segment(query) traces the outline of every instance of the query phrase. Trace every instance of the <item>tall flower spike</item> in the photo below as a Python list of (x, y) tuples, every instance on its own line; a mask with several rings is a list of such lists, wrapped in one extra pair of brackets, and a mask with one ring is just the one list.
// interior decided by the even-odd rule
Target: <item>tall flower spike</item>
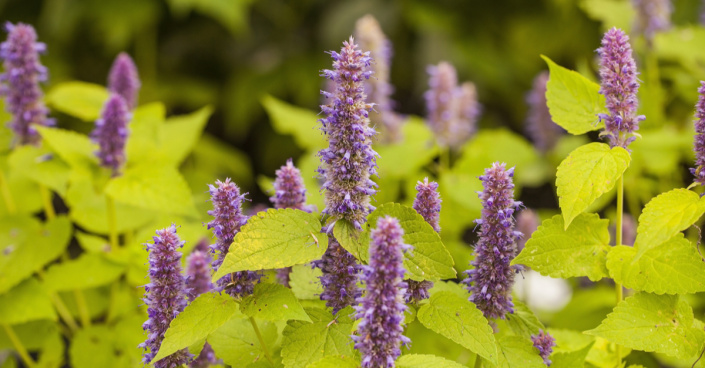
[(361, 49), (370, 51), (370, 56), (376, 61), (371, 65), (375, 76), (365, 81), (365, 91), (370, 101), (374, 101), (376, 111), (370, 115), (371, 126), (380, 127), (381, 140), (388, 143), (397, 142), (401, 139), (401, 130), (402, 118), (393, 111), (394, 103), (390, 97), (394, 90), (389, 80), (392, 54), (392, 44), (385, 36), (378, 21), (373, 16), (368, 14), (357, 20), (355, 27), (355, 36)]
[(321, 159), (321, 164), (318, 170), (325, 179), (324, 185), (326, 209), (322, 211), (330, 216), (332, 221), (343, 219), (347, 220), (359, 229), (365, 221), (367, 214), (375, 208), (370, 205), (370, 196), (376, 193), (376, 185), (370, 178), (376, 171), (376, 153), (372, 148), (371, 138), (377, 133), (369, 124), (368, 113), (373, 104), (367, 104), (363, 81), (372, 75), (372, 71), (367, 70), (372, 60), (368, 52), (362, 52), (351, 37), (349, 41), (344, 42), (340, 53), (331, 50), (334, 70), (323, 70), (321, 75), (336, 82), (336, 89), (333, 93), (322, 91), (323, 96), (332, 100), (329, 104), (320, 106), (326, 117), (320, 120), (323, 131), (327, 137), (329, 146), (318, 153)]
[(532, 89), (527, 97), (527, 101), (529, 108), (526, 123), (526, 131), (533, 141), (536, 148), (545, 153), (553, 148), (564, 131), (560, 126), (553, 122), (547, 105), (546, 94), (547, 84), (549, 77), (549, 73), (544, 71), (534, 78)]
[(378, 220), (376, 229), (371, 232), (370, 257), (369, 265), (363, 268), (362, 280), (365, 284), (366, 290), (365, 294), (357, 299), (359, 304), (355, 307), (359, 321), (358, 334), (352, 337), (355, 342), (355, 348), (361, 352), (363, 368), (395, 367), (395, 361), (401, 353), (400, 344), (406, 344), (411, 341), (402, 335), (403, 329), (404, 312), (407, 308), (404, 302), (406, 284), (403, 280), (405, 272), (403, 265), (403, 252), (408, 251), (411, 247), (403, 242), (403, 231), (397, 219), (387, 216)]
[(450, 145), (451, 135), (451, 127), (454, 123), (453, 120), (459, 110), (457, 106), (459, 100), (456, 98), (457, 90), (457, 74), (455, 69), (450, 63), (442, 62), (435, 66), (430, 66), (426, 69), (429, 75), (429, 90), (425, 92), (424, 97), (426, 101), (427, 114), (427, 120), (430, 127), (434, 134), (439, 145), (446, 147)]
[[(212, 259), (211, 255), (207, 247), (207, 242), (201, 241), (196, 246), (191, 254), (187, 257), (186, 284), (190, 303), (199, 296), (212, 290), (213, 286), (211, 282), (210, 267)], [(189, 367), (194, 368), (204, 368), (217, 363), (215, 353), (211, 346), (206, 342), (198, 357), (189, 363)]]
[(125, 52), (119, 54), (113, 63), (109, 73), (108, 84), (109, 91), (120, 95), (124, 98), (129, 110), (133, 110), (137, 105), (138, 94), (141, 84), (136, 66), (131, 57)]
[(555, 340), (551, 335), (541, 330), (538, 335), (532, 335), (531, 339), (533, 343), (533, 346), (539, 350), (539, 354), (547, 366), (550, 366), (552, 363), (549, 358), (553, 350), (556, 345)]
[(634, 32), (643, 34), (647, 41), (651, 44), (656, 33), (662, 31), (669, 29), (671, 26), (671, 15), (673, 8), (670, 0), (632, 0), (633, 6), (637, 13)]
[(479, 179), (483, 182), (484, 191), (478, 193), (483, 206), (481, 219), (475, 222), (480, 225), (479, 239), (475, 246), (475, 258), (472, 262), (474, 269), (465, 272), (469, 277), (463, 281), (471, 293), (470, 299), (483, 313), (486, 318), (504, 318), (507, 313), (513, 313), (513, 305), (510, 294), (514, 279), (515, 270), (510, 264), (516, 255), (515, 241), (523, 235), (519, 232), (514, 230), (513, 212), (523, 204), (513, 199), (513, 191), (514, 185), (512, 180), (514, 168), (507, 169), (504, 163), (495, 162)]
[(695, 176), (694, 182), (705, 186), (705, 81), (700, 81), (701, 85), (698, 90), (699, 96), (695, 111), (695, 117), (696, 119), (694, 125), (695, 129), (694, 148), (696, 158), (695, 163), (696, 167), (690, 169), (691, 173)]
[(477, 93), (475, 85), (470, 82), (465, 82), (459, 86), (456, 94), (458, 101), (456, 105), (457, 110), (457, 117), (454, 121), (455, 124), (450, 127), (451, 134), (449, 138), (449, 143), (450, 147), (456, 150), (460, 149), (464, 143), (468, 141), (474, 134), (476, 130), (477, 121), (482, 110), (477, 98)]
[[(216, 181), (216, 185), (209, 185), (213, 209), (207, 213), (215, 218), (207, 224), (208, 229), (212, 229), (217, 242), (211, 246), (211, 250), (216, 256), (211, 266), (215, 272), (222, 264), (235, 236), (247, 221), (247, 217), (242, 214), (242, 204), (245, 194), (241, 195), (239, 187), (228, 178), (224, 182)], [(239, 299), (253, 292), (255, 284), (259, 282), (261, 276), (258, 272), (242, 271), (227, 275), (217, 281), (216, 291), (224, 291), (233, 297)]]
[(354, 256), (344, 249), (333, 236), (329, 233), (329, 246), (319, 262), (317, 262), (322, 272), (320, 279), (323, 289), (319, 299), (326, 301), (326, 306), (332, 309), (333, 314), (346, 307), (354, 304), (357, 298), (361, 295), (361, 291), (357, 286), (357, 276), (359, 272), (359, 266)]
[(96, 154), (100, 160), (101, 166), (112, 169), (114, 176), (118, 174), (126, 160), (125, 151), (126, 142), (129, 131), (127, 125), (130, 118), (126, 104), (123, 98), (119, 95), (113, 94), (106, 102), (101, 113), (101, 117), (95, 122), (95, 128), (91, 135), (92, 140), (99, 145), (99, 149)]
[[(150, 331), (147, 340), (138, 346), (145, 349), (143, 361), (146, 365), (154, 358), (160, 347), (170, 323), (186, 306), (186, 297), (184, 278), (181, 273), (181, 254), (178, 249), (183, 247), (184, 242), (180, 240), (176, 232), (176, 227), (173, 225), (162, 230), (158, 230), (153, 238), (154, 242), (145, 244), (149, 254), (149, 269), (150, 283), (145, 286), (145, 301), (149, 318), (143, 325), (144, 329)], [(191, 357), (187, 349), (182, 349), (160, 360), (153, 363), (155, 368), (168, 368), (177, 367), (188, 362)]]
[(639, 86), (635, 61), (632, 56), (632, 50), (629, 42), (629, 38), (621, 29), (613, 28), (607, 32), (602, 40), (602, 47), (597, 50), (600, 56), (601, 66), (600, 70), (601, 84), (600, 93), (606, 97), (606, 104), (609, 114), (598, 114), (599, 119), (605, 121), (605, 128), (601, 135), (607, 136), (612, 147), (619, 146), (626, 148), (632, 141), (636, 139), (633, 133), (639, 129), (639, 122), (646, 118), (642, 115), (636, 115), (638, 102), (637, 93)]
[(8, 33), (7, 40), (0, 45), (0, 57), (3, 61), (5, 73), (0, 75), (0, 94), (6, 97), (6, 110), (12, 114), (13, 118), (9, 125), (15, 134), (14, 143), (22, 145), (27, 144), (38, 144), (41, 139), (34, 126), (54, 126), (54, 120), (47, 117), (49, 111), (43, 103), (43, 94), (38, 83), (47, 81), (48, 75), (47, 69), (39, 61), (39, 54), (46, 52), (46, 45), (37, 41), (37, 34), (31, 25), (20, 23), (14, 25), (8, 22), (5, 26)]
[[(436, 232), (440, 232), (439, 218), (441, 209), (441, 200), (438, 191), (438, 184), (425, 178), (423, 182), (419, 181), (416, 186), (417, 194), (412, 207), (431, 225)], [(423, 300), (429, 298), (429, 289), (433, 286), (433, 282), (427, 281), (418, 281), (407, 279), (407, 290), (405, 296), (405, 302), (415, 304)]]

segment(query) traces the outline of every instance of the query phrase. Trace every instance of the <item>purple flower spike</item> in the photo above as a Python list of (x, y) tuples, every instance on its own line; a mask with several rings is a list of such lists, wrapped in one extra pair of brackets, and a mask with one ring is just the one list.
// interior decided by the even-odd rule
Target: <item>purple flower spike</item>
[(286, 164), (276, 171), (276, 178), (274, 182), (275, 195), (269, 198), (276, 209), (288, 208), (302, 210), (310, 213), (313, 209), (306, 205), (306, 190), (299, 169), (294, 166), (292, 160), (288, 159)]
[[(224, 182), (216, 181), (216, 185), (209, 185), (213, 209), (207, 213), (215, 218), (207, 224), (208, 229), (212, 229), (213, 233), (217, 240), (215, 244), (211, 245), (211, 251), (217, 256), (212, 263), (212, 267), (215, 272), (222, 264), (235, 236), (247, 221), (247, 217), (242, 212), (242, 204), (245, 194), (241, 195), (239, 187), (228, 178)], [(223, 276), (216, 284), (216, 291), (224, 291), (236, 299), (241, 298), (252, 293), (254, 289), (254, 285), (259, 282), (261, 276), (258, 272), (242, 271)]]
[(470, 82), (465, 82), (457, 89), (457, 117), (455, 121), (455, 125), (451, 126), (451, 133), (449, 143), (450, 147), (457, 150), (474, 135), (478, 119), (482, 110), (477, 98), (477, 93), (475, 85)]
[[(173, 225), (162, 230), (158, 230), (153, 238), (154, 242), (145, 244), (149, 254), (149, 267), (150, 283), (145, 286), (145, 302), (148, 307), (148, 314), (149, 318), (143, 325), (143, 329), (149, 331), (149, 335), (146, 341), (138, 346), (145, 349), (143, 361), (146, 365), (154, 358), (160, 347), (170, 323), (187, 305), (184, 279), (181, 273), (181, 254), (178, 249), (182, 247), (184, 243), (178, 236), (176, 232), (176, 227)], [(168, 368), (177, 367), (187, 363), (191, 357), (186, 348), (153, 363), (155, 368)]]
[(321, 164), (318, 170), (326, 180), (321, 188), (325, 191), (326, 208), (323, 212), (331, 217), (332, 222), (341, 219), (347, 220), (359, 230), (374, 207), (370, 205), (370, 197), (376, 193), (376, 185), (370, 178), (376, 171), (376, 153), (371, 146), (371, 138), (377, 133), (369, 124), (368, 113), (373, 105), (366, 103), (366, 95), (364, 91), (364, 81), (372, 75), (372, 71), (367, 70), (372, 60), (368, 52), (361, 51), (352, 38), (344, 43), (340, 53), (331, 50), (334, 70), (323, 70), (321, 75), (336, 82), (336, 90), (332, 92), (321, 91), (323, 95), (331, 100), (330, 104), (321, 106), (322, 111), (327, 117), (321, 120), (322, 130), (328, 138), (329, 146), (318, 153), (321, 159)]
[(517, 230), (523, 234), (524, 236), (518, 239), (517, 240), (517, 253), (523, 250), (527, 241), (538, 227), (541, 223), (539, 216), (533, 211), (529, 209), (524, 209), (519, 213), (517, 217), (516, 224)]
[(601, 82), (600, 93), (606, 97), (606, 104), (609, 114), (598, 114), (599, 118), (605, 122), (605, 128), (601, 135), (607, 136), (612, 147), (619, 146), (625, 148), (636, 139), (633, 133), (639, 129), (639, 122), (646, 118), (642, 115), (636, 115), (638, 102), (637, 93), (639, 86), (636, 67), (628, 37), (621, 29), (613, 28), (607, 32), (602, 40), (602, 47), (597, 50), (600, 56), (601, 64), (600, 72)]
[(484, 191), (478, 193), (483, 205), (481, 220), (476, 221), (480, 226), (479, 239), (475, 246), (475, 258), (472, 262), (474, 269), (467, 271), (468, 278), (463, 281), (467, 288), (471, 292), (470, 301), (476, 304), (487, 319), (504, 318), (507, 313), (513, 313), (513, 304), (511, 298), (511, 290), (514, 280), (515, 268), (511, 267), (510, 263), (516, 256), (515, 241), (523, 235), (519, 232), (514, 230), (514, 221), (513, 214), (517, 208), (521, 206), (521, 202), (515, 201), (513, 191), (514, 185), (512, 179), (514, 168), (507, 169), (504, 163), (495, 162), (479, 179), (483, 182)]
[(694, 148), (696, 160), (695, 162), (696, 168), (691, 168), (690, 171), (695, 177), (695, 182), (701, 185), (705, 185), (705, 81), (701, 81), (701, 85), (697, 91), (700, 95), (696, 106), (695, 117), (696, 119), (694, 124), (695, 130)]
[[(190, 302), (202, 294), (213, 290), (213, 286), (211, 282), (210, 266), (212, 259), (211, 255), (207, 247), (207, 242), (201, 241), (197, 245), (187, 259), (186, 280), (186, 284), (188, 292), (188, 298)], [(211, 346), (206, 342), (201, 352), (193, 361), (189, 363), (189, 367), (194, 368), (205, 368), (212, 364), (216, 364), (217, 360), (214, 352)]]
[(320, 280), (324, 290), (319, 297), (326, 302), (326, 306), (332, 309), (333, 314), (346, 307), (353, 305), (361, 293), (360, 289), (356, 286), (358, 273), (360, 267), (357, 263), (355, 257), (342, 247), (333, 236), (329, 236), (329, 244), (328, 248), (319, 262), (317, 262), (322, 272)]
[(552, 363), (549, 357), (554, 349), (552, 348), (556, 346), (555, 339), (551, 335), (541, 330), (538, 335), (532, 335), (531, 337), (533, 344), (533, 346), (539, 350), (539, 354), (547, 366), (550, 366)]
[(387, 216), (378, 219), (377, 228), (371, 232), (370, 257), (369, 266), (363, 266), (362, 280), (366, 286), (366, 293), (358, 299), (359, 305), (355, 307), (357, 314), (357, 318), (361, 320), (358, 326), (358, 335), (351, 336), (355, 342), (355, 348), (361, 352), (362, 358), (362, 367), (366, 368), (395, 367), (395, 360), (401, 355), (400, 344), (407, 344), (411, 341), (402, 335), (403, 331), (404, 312), (407, 308), (404, 302), (406, 284), (403, 280), (405, 272), (403, 265), (403, 253), (412, 247), (403, 242), (403, 231), (397, 219)]
[(561, 127), (553, 122), (547, 104), (546, 95), (546, 87), (549, 77), (549, 73), (544, 71), (537, 76), (533, 82), (533, 87), (527, 98), (529, 109), (526, 121), (526, 131), (533, 141), (536, 148), (544, 153), (552, 149), (564, 131)]
[(392, 52), (392, 44), (385, 36), (378, 21), (373, 16), (368, 14), (357, 20), (355, 27), (355, 37), (358, 41), (361, 49), (370, 50), (370, 55), (376, 61), (371, 65), (375, 76), (365, 81), (365, 91), (370, 101), (374, 101), (376, 111), (371, 114), (370, 119), (372, 125), (381, 129), (381, 141), (388, 143), (399, 142), (402, 137), (401, 126), (403, 121), (401, 117), (393, 111), (394, 103), (389, 96), (395, 91), (389, 81)]
[(643, 34), (649, 43), (652, 43), (654, 37), (657, 32), (666, 30), (671, 27), (671, 15), (673, 8), (670, 0), (631, 0), (637, 14), (634, 32)]
[(126, 103), (120, 95), (114, 94), (105, 103), (101, 116), (95, 123), (95, 128), (91, 135), (92, 140), (99, 145), (99, 149), (96, 153), (100, 160), (101, 166), (112, 169), (114, 176), (118, 175), (119, 171), (126, 161), (125, 148), (127, 137), (129, 133), (127, 125), (130, 118)]
[(27, 144), (38, 144), (41, 138), (33, 125), (54, 126), (54, 120), (47, 117), (49, 112), (43, 102), (43, 93), (39, 86), (39, 82), (45, 82), (48, 77), (47, 69), (39, 61), (39, 54), (46, 52), (46, 45), (37, 41), (37, 34), (31, 25), (20, 23), (14, 25), (8, 22), (5, 27), (8, 33), (7, 40), (0, 45), (0, 57), (3, 61), (5, 73), (0, 75), (0, 95), (6, 96), (6, 109), (13, 117), (9, 125), (15, 134), (14, 143), (22, 145)]
[(110, 92), (118, 94), (124, 98), (129, 110), (133, 110), (137, 105), (138, 94), (141, 86), (137, 69), (132, 59), (128, 54), (123, 52), (118, 55), (110, 69), (108, 81), (108, 88)]

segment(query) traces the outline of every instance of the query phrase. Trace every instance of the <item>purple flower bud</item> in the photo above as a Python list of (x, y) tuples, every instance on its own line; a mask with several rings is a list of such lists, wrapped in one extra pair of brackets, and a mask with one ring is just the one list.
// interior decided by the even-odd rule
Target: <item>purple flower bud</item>
[(365, 221), (367, 214), (375, 208), (370, 205), (370, 196), (375, 193), (376, 184), (370, 180), (370, 176), (375, 174), (376, 160), (377, 153), (371, 148), (371, 138), (376, 134), (374, 129), (369, 126), (368, 112), (373, 105), (366, 103), (363, 81), (369, 78), (372, 72), (366, 71), (372, 60), (369, 56), (369, 52), (361, 52), (351, 36), (339, 53), (332, 51), (334, 70), (324, 70), (321, 75), (336, 81), (336, 89), (330, 104), (321, 106), (322, 112), (328, 116), (320, 120), (322, 128), (328, 139), (329, 147), (321, 150), (318, 154), (321, 158), (321, 165), (318, 170), (325, 179), (324, 185), (326, 207), (323, 212), (330, 215), (332, 221), (344, 218), (359, 229)]
[(99, 145), (99, 149), (96, 154), (100, 160), (101, 166), (112, 169), (114, 176), (118, 175), (119, 171), (126, 161), (125, 148), (127, 137), (129, 133), (127, 125), (130, 118), (128, 110), (124, 100), (120, 95), (114, 94), (106, 101), (100, 118), (95, 123), (95, 127), (91, 135), (92, 140)]
[(407, 308), (404, 302), (406, 284), (403, 280), (405, 272), (403, 265), (403, 253), (412, 247), (403, 242), (403, 231), (397, 219), (386, 216), (378, 220), (377, 227), (371, 234), (372, 240), (370, 244), (370, 262), (368, 266), (363, 266), (362, 280), (365, 284), (366, 290), (365, 294), (357, 299), (359, 305), (355, 307), (357, 313), (356, 317), (361, 320), (358, 326), (358, 335), (351, 336), (355, 342), (355, 348), (361, 352), (362, 358), (362, 367), (368, 368), (395, 367), (395, 361), (401, 353), (400, 344), (407, 344), (411, 341), (402, 335), (403, 331), (404, 312)]
[(525, 245), (528, 240), (537, 229), (541, 222), (539, 216), (533, 211), (529, 209), (525, 209), (518, 214), (516, 224), (517, 229), (520, 233), (524, 235), (520, 238), (517, 238), (517, 251), (519, 252), (524, 249)]
[(128, 54), (123, 52), (118, 55), (110, 69), (108, 81), (108, 88), (110, 92), (117, 94), (123, 97), (127, 105), (128, 110), (133, 110), (137, 105), (138, 94), (141, 84), (136, 66), (131, 58)]
[(526, 130), (537, 149), (544, 153), (552, 149), (564, 131), (561, 127), (553, 122), (547, 104), (546, 95), (546, 85), (549, 79), (549, 73), (544, 71), (537, 76), (533, 82), (533, 87), (527, 98), (529, 109), (526, 122)]
[(300, 171), (293, 164), (291, 159), (288, 159), (286, 164), (276, 171), (276, 177), (274, 184), (275, 195), (269, 198), (276, 209), (288, 208), (302, 210), (307, 212), (311, 212), (311, 208), (305, 204), (306, 200), (306, 191)]
[(47, 69), (39, 61), (39, 54), (45, 52), (46, 45), (37, 41), (37, 34), (31, 25), (20, 23), (14, 25), (8, 22), (5, 27), (8, 32), (7, 40), (0, 45), (0, 57), (3, 61), (5, 73), (0, 74), (0, 94), (6, 97), (6, 109), (13, 117), (9, 125), (15, 134), (14, 142), (21, 145), (28, 144), (38, 144), (41, 138), (33, 125), (48, 126), (54, 126), (54, 120), (47, 117), (49, 112), (43, 102), (43, 93), (39, 86), (39, 82), (45, 82), (48, 77)]
[[(227, 178), (224, 182), (216, 181), (217, 186), (209, 185), (213, 209), (207, 213), (215, 218), (207, 224), (208, 229), (212, 229), (217, 242), (211, 246), (211, 251), (217, 256), (212, 263), (212, 267), (215, 272), (222, 264), (235, 236), (247, 221), (247, 217), (242, 214), (242, 204), (245, 194), (241, 194), (238, 186)], [(243, 271), (232, 273), (218, 280), (216, 287), (216, 291), (224, 291), (235, 298), (241, 298), (252, 293), (254, 289), (254, 285), (259, 282), (261, 276), (258, 272)]]
[(705, 185), (705, 106), (705, 81), (701, 81), (701, 85), (698, 90), (699, 96), (695, 111), (695, 117), (696, 119), (694, 125), (695, 129), (694, 148), (696, 158), (695, 163), (696, 167), (690, 169), (691, 173), (695, 176), (695, 182), (701, 185)]
[(507, 169), (504, 163), (495, 162), (480, 178), (483, 183), (484, 190), (479, 196), (483, 204), (482, 217), (480, 228), (479, 239), (475, 246), (475, 259), (471, 262), (475, 269), (465, 273), (469, 276), (463, 282), (471, 293), (470, 300), (482, 311), (486, 318), (504, 318), (507, 313), (513, 313), (513, 305), (511, 299), (511, 290), (514, 280), (515, 269), (509, 265), (516, 255), (515, 241), (522, 235), (518, 231), (514, 231), (514, 220), (511, 213), (522, 204), (513, 199), (513, 168)]
[(323, 287), (323, 291), (320, 296), (321, 300), (326, 301), (326, 306), (332, 309), (334, 314), (345, 307), (353, 305), (356, 299), (362, 293), (357, 286), (357, 276), (360, 267), (357, 263), (355, 257), (342, 247), (333, 236), (329, 233), (329, 243), (328, 248), (317, 265), (321, 269), (322, 273), (320, 280)]
[(609, 114), (599, 114), (599, 118), (605, 122), (605, 128), (601, 135), (607, 136), (612, 147), (619, 146), (626, 148), (635, 138), (632, 133), (639, 129), (639, 122), (646, 118), (642, 115), (636, 115), (638, 102), (637, 93), (639, 86), (636, 67), (628, 37), (621, 29), (613, 28), (607, 32), (602, 40), (602, 47), (597, 50), (600, 56), (601, 64), (600, 72), (601, 82), (600, 93), (606, 97), (606, 104)]
[(634, 28), (634, 32), (643, 34), (647, 41), (651, 44), (656, 33), (662, 31), (669, 29), (671, 26), (671, 15), (673, 8), (670, 0), (632, 0), (633, 7), (635, 8), (637, 14)]
[(550, 334), (546, 333), (541, 329), (538, 335), (532, 335), (531, 337), (533, 344), (533, 346), (539, 350), (539, 354), (547, 366), (550, 366), (552, 362), (549, 358), (553, 350), (556, 345), (555, 340)]
[(395, 91), (389, 81), (392, 52), (392, 44), (383, 33), (379, 23), (373, 16), (368, 14), (357, 20), (355, 27), (355, 38), (359, 41), (360, 49), (370, 50), (370, 55), (375, 61), (372, 65), (375, 77), (365, 81), (365, 91), (370, 101), (374, 101), (376, 112), (371, 113), (370, 120), (372, 125), (381, 129), (381, 140), (385, 142), (397, 142), (401, 140), (401, 126), (403, 121), (401, 117), (393, 111), (394, 103), (389, 96)]
[[(196, 246), (191, 254), (187, 257), (186, 284), (188, 292), (188, 298), (190, 302), (197, 298), (201, 294), (211, 291), (213, 288), (211, 281), (210, 266), (212, 258), (206, 241), (200, 241)], [(201, 352), (193, 361), (189, 363), (189, 367), (194, 368), (205, 368), (212, 364), (216, 364), (217, 360), (214, 352), (211, 346), (206, 342)]]
[[(158, 230), (153, 238), (154, 242), (145, 244), (146, 248), (149, 253), (149, 269), (150, 283), (145, 286), (145, 296), (144, 300), (147, 306), (149, 319), (143, 324), (143, 328), (149, 332), (147, 340), (138, 346), (145, 349), (143, 361), (146, 365), (154, 358), (160, 347), (170, 323), (186, 306), (186, 296), (184, 279), (181, 273), (181, 254), (178, 249), (182, 247), (184, 243), (178, 236), (176, 232), (176, 227), (173, 225), (162, 230)], [(153, 363), (155, 368), (168, 368), (177, 367), (188, 362), (191, 356), (186, 348)]]

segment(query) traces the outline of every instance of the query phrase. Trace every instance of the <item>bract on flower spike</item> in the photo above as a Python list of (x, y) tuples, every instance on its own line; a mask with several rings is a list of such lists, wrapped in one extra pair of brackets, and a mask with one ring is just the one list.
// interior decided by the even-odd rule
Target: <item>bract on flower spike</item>
[(695, 117), (696, 119), (694, 123), (695, 133), (694, 143), (695, 161), (696, 167), (689, 169), (695, 178), (694, 182), (700, 185), (705, 185), (705, 81), (700, 81), (701, 84), (698, 90), (699, 96), (695, 109)]
[[(423, 181), (419, 181), (416, 186), (417, 194), (412, 207), (431, 225), (436, 232), (440, 232), (440, 227), (439, 220), (441, 208), (441, 200), (438, 191), (438, 183), (430, 181), (426, 177)], [(433, 286), (433, 282), (427, 281), (417, 281), (408, 279), (407, 281), (407, 290), (405, 296), (405, 302), (415, 304), (425, 299), (429, 299), (429, 289)]]
[(538, 150), (545, 153), (553, 148), (564, 131), (560, 126), (553, 122), (547, 105), (546, 94), (546, 86), (549, 79), (549, 73), (544, 71), (534, 78), (532, 89), (527, 96), (527, 101), (529, 108), (526, 120), (526, 131)]
[[(153, 238), (154, 242), (145, 244), (146, 248), (149, 253), (149, 269), (150, 283), (145, 286), (145, 301), (149, 318), (142, 327), (149, 332), (147, 340), (138, 346), (145, 349), (143, 361), (146, 365), (155, 357), (161, 345), (170, 323), (186, 306), (185, 282), (181, 272), (181, 255), (179, 248), (183, 247), (184, 242), (180, 240), (176, 232), (176, 227), (173, 225), (167, 228), (157, 231)], [(183, 349), (153, 363), (155, 368), (168, 368), (177, 367), (187, 363), (192, 358), (187, 349)]]
[(360, 321), (356, 335), (351, 336), (355, 342), (355, 347), (362, 354), (362, 368), (386, 368), (395, 366), (395, 361), (401, 354), (400, 345), (410, 343), (409, 339), (402, 335), (403, 331), (404, 312), (407, 308), (404, 302), (406, 284), (403, 280), (405, 272), (403, 265), (403, 253), (412, 247), (403, 242), (403, 231), (397, 219), (389, 216), (379, 218), (376, 228), (371, 232), (370, 255), (370, 261), (368, 266), (364, 266), (361, 278), (365, 285), (365, 293), (358, 300), (359, 305), (355, 306), (357, 317)]
[(479, 195), (483, 206), (481, 220), (476, 221), (480, 226), (479, 239), (475, 246), (475, 258), (472, 262), (474, 268), (465, 272), (469, 277), (463, 281), (471, 294), (470, 299), (488, 319), (504, 318), (507, 313), (513, 313), (513, 304), (511, 298), (511, 290), (514, 280), (515, 268), (509, 265), (516, 255), (515, 241), (523, 235), (519, 231), (514, 231), (514, 221), (513, 214), (517, 208), (521, 206), (521, 202), (515, 201), (513, 191), (514, 185), (512, 180), (514, 168), (507, 169), (504, 163), (495, 162), (478, 178), (482, 181), (484, 189)]
[[(214, 208), (207, 213), (215, 218), (207, 224), (208, 229), (212, 229), (217, 242), (211, 246), (211, 250), (216, 256), (211, 266), (215, 272), (222, 264), (231, 244), (242, 226), (247, 222), (247, 218), (242, 212), (242, 204), (245, 194), (241, 195), (239, 187), (228, 178), (223, 182), (218, 180), (215, 185), (209, 185), (211, 200)], [(239, 299), (253, 293), (254, 285), (259, 282), (261, 276), (258, 272), (242, 271), (227, 275), (217, 281), (216, 290), (225, 292), (235, 298)]]
[(130, 118), (126, 103), (120, 95), (112, 94), (106, 102), (101, 113), (101, 117), (95, 122), (95, 127), (91, 135), (92, 140), (99, 145), (99, 149), (96, 153), (100, 161), (101, 166), (112, 169), (114, 176), (118, 175), (120, 170), (126, 161), (125, 150), (126, 142), (129, 132), (127, 125)]
[(33, 26), (21, 23), (13, 24), (8, 22), (4, 25), (8, 35), (7, 40), (0, 45), (0, 57), (3, 61), (4, 73), (0, 74), (0, 95), (6, 96), (6, 110), (12, 114), (12, 121), (8, 124), (14, 133), (13, 144), (38, 144), (41, 138), (34, 126), (54, 126), (54, 120), (47, 117), (49, 112), (43, 101), (43, 93), (38, 83), (47, 81), (48, 75), (47, 69), (39, 61), (39, 54), (46, 52), (46, 44), (37, 41), (37, 36)]
[(547, 366), (550, 366), (552, 363), (549, 358), (553, 350), (556, 345), (555, 340), (550, 334), (540, 330), (539, 335), (532, 335), (531, 339), (533, 343), (533, 346), (539, 350), (539, 354)]
[(603, 36), (602, 45), (597, 51), (600, 56), (600, 70), (601, 84), (600, 93), (606, 97), (606, 104), (609, 114), (598, 114), (599, 119), (605, 122), (605, 129), (599, 135), (607, 136), (611, 147), (619, 146), (626, 149), (629, 144), (636, 139), (633, 133), (639, 129), (639, 122), (646, 118), (642, 115), (637, 115), (637, 93), (639, 86), (635, 61), (632, 56), (632, 51), (629, 41), (629, 37), (620, 29), (612, 28)]
[(671, 15), (673, 8), (670, 0), (632, 0), (633, 7), (636, 11), (636, 16), (634, 32), (643, 34), (647, 41), (651, 44), (656, 33), (660, 31), (668, 30), (671, 26)]
[(122, 52), (117, 56), (110, 69), (108, 81), (108, 88), (110, 92), (118, 94), (124, 98), (129, 110), (133, 110), (137, 105), (138, 94), (141, 84), (136, 66), (130, 56), (126, 53)]
[[(201, 294), (209, 292), (213, 289), (210, 272), (212, 257), (209, 250), (207, 241), (203, 238), (196, 246), (192, 252), (187, 258), (186, 279), (186, 285), (189, 302), (191, 302)], [(213, 348), (206, 342), (200, 353), (194, 360), (189, 363), (189, 367), (194, 368), (205, 368), (218, 363)]]

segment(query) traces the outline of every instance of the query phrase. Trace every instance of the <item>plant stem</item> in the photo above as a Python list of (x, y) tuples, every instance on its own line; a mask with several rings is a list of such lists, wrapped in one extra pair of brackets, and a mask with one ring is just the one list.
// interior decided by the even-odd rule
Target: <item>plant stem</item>
[(5, 177), (4, 173), (0, 169), (0, 191), (2, 192), (2, 196), (9, 214), (13, 214), (16, 213), (17, 209), (11, 194), (8, 182)]
[(261, 345), (266, 358), (269, 362), (273, 364), (273, 361), (266, 345), (261, 334), (257, 324), (254, 318), (250, 317), (249, 319), (252, 325), (258, 339)]
[(119, 245), (118, 242), (118, 238), (116, 220), (115, 204), (112, 198), (106, 195), (107, 218), (108, 222), (109, 235), (111, 250), (113, 253), (117, 251)]
[(450, 148), (448, 147), (440, 147), (439, 168), (439, 172), (445, 172), (449, 170), (450, 168)]
[(41, 196), (45, 214), (48, 220), (52, 220), (56, 217), (56, 213), (52, 201), (52, 194), (50, 190), (44, 185), (40, 184), (39, 186), (40, 196)]
[(74, 290), (74, 295), (79, 313), (81, 319), (81, 323), (84, 328), (91, 326), (91, 320), (89, 310), (84, 295), (81, 290)]
[(2, 326), (15, 348), (27, 367), (32, 368), (36, 366), (36, 363), (31, 357), (19, 338), (17, 336), (11, 326), (6, 324), (2, 324)]
[(474, 368), (481, 368), (482, 366), (482, 358), (478, 355), (476, 355), (476, 359), (475, 361)]
[[(616, 226), (615, 233), (616, 231), (616, 246), (622, 245), (622, 239), (623, 231), (622, 227), (623, 219), (623, 209), (624, 195), (623, 191), (624, 185), (624, 180), (623, 175), (621, 175), (618, 182), (617, 195), (617, 203)], [(615, 281), (616, 299), (616, 304), (618, 304), (622, 301), (623, 297), (623, 288), (621, 284)], [(621, 362), (621, 346), (617, 344), (616, 347), (617, 362), (617, 366), (620, 366)]]
[(50, 293), (50, 297), (57, 311), (66, 324), (70, 329), (73, 333), (79, 329), (78, 325), (66, 306), (63, 302), (58, 294), (54, 292)]

